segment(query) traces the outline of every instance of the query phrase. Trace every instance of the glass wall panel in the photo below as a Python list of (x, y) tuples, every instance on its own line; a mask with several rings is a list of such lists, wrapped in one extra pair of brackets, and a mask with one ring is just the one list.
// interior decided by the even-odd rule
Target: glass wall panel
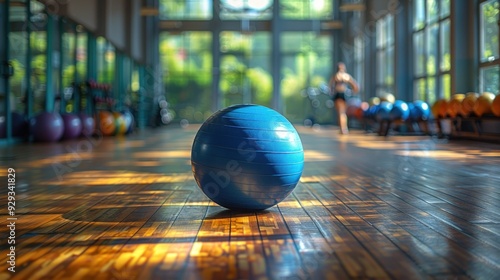
[(65, 100), (60, 104), (64, 105), (63, 111), (68, 113), (73, 112), (74, 108), (73, 95), (74, 94), (73, 89), (74, 89), (73, 85), (75, 82), (75, 61), (76, 39), (76, 33), (73, 24), (65, 21), (63, 28), (63, 32), (61, 36), (61, 61), (62, 73), (61, 90), (62, 88), (61, 97)]
[(449, 74), (445, 74), (441, 76), (441, 91), (443, 94), (443, 96), (442, 97), (448, 100), (450, 99), (451, 95), (451, 75)]
[(413, 6), (415, 16), (413, 20), (413, 24), (415, 29), (413, 33), (413, 56), (415, 92), (414, 97), (431, 103), (440, 98), (444, 98), (450, 95), (451, 87), (450, 76), (449, 72), (451, 68), (450, 39), (450, 0), (415, 0)]
[(289, 19), (317, 19), (332, 18), (333, 14), (333, 2), (335, 1), (329, 0), (280, 0), (280, 14), (282, 18)]
[(272, 83), (270, 51), (270, 32), (257, 32), (249, 34), (243, 34), (239, 32), (234, 32), (226, 31), (221, 33), (220, 38), (221, 53), (220, 78), (220, 90), (222, 97), (222, 106), (224, 107), (235, 104), (246, 103), (253, 103), (267, 106), (271, 106), (273, 88)]
[(417, 32), (413, 37), (413, 49), (414, 55), (413, 55), (415, 63), (414, 62), (415, 68), (415, 76), (421, 76), (425, 74), (425, 48), (424, 33), (422, 32)]
[(434, 77), (428, 77), (427, 80), (427, 87), (426, 91), (427, 97), (425, 100), (427, 100), (427, 102), (431, 104), (435, 102), (437, 100), (438, 96), (436, 93), (436, 78)]
[(96, 41), (97, 41), (97, 83), (112, 84), (114, 80), (115, 56), (115, 49), (106, 39), (102, 37), (98, 37)]
[(499, 93), (500, 83), (499, 84), (500, 76), (500, 52), (499, 33), (500, 33), (498, 24), (500, 7), (500, 0), (488, 0), (482, 2), (480, 5), (480, 24), (479, 28), (480, 38), (480, 54), (479, 52), (480, 66), (479, 76), (480, 82), (480, 92), (491, 92), (497, 94)]
[(427, 20), (428, 23), (432, 23), (436, 21), (437, 20), (439, 15), (438, 0), (427, 0), (427, 4), (426, 8), (427, 14), (426, 16)]
[(417, 100), (426, 100), (426, 82), (424, 78), (415, 80), (414, 85), (414, 99)]
[(480, 91), (483, 92), (489, 92), (497, 94), (499, 94), (500, 84), (500, 65), (496, 65), (494, 66), (481, 68), (480, 73)]
[(326, 85), (332, 72), (332, 66), (334, 63), (332, 59), (332, 40), (330, 35), (319, 35), (313, 32), (286, 32), (281, 35), (281, 55), (282, 59), (281, 72), (281, 94), (284, 115), (293, 122), (301, 122), (308, 118), (312, 118), (319, 123), (331, 123), (333, 120), (333, 113), (331, 101)]
[(394, 22), (393, 15), (388, 14), (377, 20), (376, 24), (377, 42), (377, 72), (377, 80), (376, 95), (381, 96), (387, 93), (396, 94), (394, 90), (394, 49), (395, 45), (394, 34)]
[(163, 81), (166, 90), (167, 100), (170, 104), (170, 111), (175, 115), (171, 116), (176, 119), (185, 119), (191, 122), (201, 122), (211, 115), (212, 95), (212, 77), (213, 73), (211, 48), (212, 44), (212, 36), (210, 32), (194, 32), (172, 33), (164, 32), (160, 34), (160, 59), (163, 70)]
[(139, 67), (137, 63), (133, 63), (130, 84), (128, 90), (130, 93), (130, 104), (129, 109), (132, 113), (133, 114), (135, 119), (137, 119), (138, 115), (137, 117), (138, 106), (140, 103), (139, 93), (140, 89), (139, 72)]
[(443, 18), (448, 17), (450, 14), (450, 8), (451, 8), (450, 4), (450, 0), (440, 0), (440, 17)]
[(27, 32), (23, 31), (15, 31), (9, 33), (10, 53), (10, 61), (13, 67), (14, 72), (12, 77), (10, 77), (10, 88), (11, 110), (24, 114), (26, 101), (25, 96), (27, 89), (26, 81), (27, 67), (26, 58), (28, 46), (27, 45)]
[(448, 19), (443, 22), (440, 26), (441, 30), (440, 35), (440, 44), (441, 60), (440, 67), (441, 71), (449, 71), (451, 68), (451, 63), (450, 42), (450, 20)]
[(211, 19), (213, 14), (212, 9), (213, 1), (209, 0), (159, 0), (159, 9), (160, 7), (159, 15), (160, 19), (165, 20), (171, 20), (175, 19), (190, 20)]
[(77, 74), (76, 78), (78, 82), (84, 82), (87, 78), (87, 53), (88, 35), (85, 29), (81, 26), (77, 26), (76, 29), (77, 32), (76, 37), (76, 68)]
[[(363, 36), (359, 36), (355, 38), (354, 45), (354, 68), (353, 75), (354, 77), (357, 81), (360, 86), (364, 84), (364, 77), (365, 61), (365, 57), (364, 53), (365, 49), (365, 40)], [(367, 93), (365, 90), (361, 89), (360, 88), (360, 92), (358, 93), (363, 100), (367, 98)]]
[(105, 38), (103, 37), (99, 37), (97, 38), (96, 39), (96, 64), (97, 82), (102, 83), (106, 80), (104, 73), (104, 68), (105, 70), (104, 63), (104, 55), (106, 48), (107, 42)]
[(438, 38), (439, 25), (435, 24), (426, 29), (427, 36), (426, 53), (427, 57), (426, 70), (427, 74), (431, 75), (435, 75), (438, 70), (438, 53), (439, 49), (437, 49), (439, 37)]
[(220, 18), (224, 20), (231, 19), (270, 19), (272, 16), (272, 10), (273, 0), (220, 0)]
[(413, 3), (413, 10), (414, 14), (413, 21), (414, 22), (413, 26), (415, 30), (417, 30), (422, 29), (425, 25), (425, 0), (414, 0)]
[(481, 52), (480, 57), (481, 61), (491, 61), (500, 58), (499, 51), (499, 42), (498, 38), (499, 34), (498, 18), (499, 10), (500, 5), (498, 0), (492, 0), (481, 3), (480, 14), (480, 32)]
[(47, 61), (46, 57), (47, 49), (47, 36), (46, 31), (40, 31), (39, 30), (31, 32), (31, 45), (32, 59), (31, 84), (33, 92), (34, 99), (34, 103), (33, 112), (36, 113), (41, 112), (45, 110), (46, 85), (46, 69)]

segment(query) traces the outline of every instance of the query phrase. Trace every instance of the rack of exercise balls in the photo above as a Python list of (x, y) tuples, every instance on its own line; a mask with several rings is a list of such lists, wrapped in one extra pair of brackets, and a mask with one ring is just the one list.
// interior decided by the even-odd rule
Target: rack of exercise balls
[[(85, 136), (89, 137), (93, 135), (95, 124), (94, 119), (86, 114), (82, 113), (78, 114), (70, 113), (65, 113), (61, 114), (57, 112), (42, 112), (30, 118), (28, 118), (24, 115), (17, 112), (12, 112), (12, 136), (19, 139), (32, 140), (36, 142), (55, 142), (55, 141), (72, 139)], [(0, 138), (6, 138), (5, 129), (4, 118), (0, 122)]]
[(368, 132), (372, 131), (377, 133), (382, 136), (387, 136), (390, 131), (394, 131), (401, 135), (424, 135), (432, 133), (428, 122), (432, 119), (430, 106), (426, 102), (419, 100), (409, 102), (401, 100), (397, 100), (392, 94), (388, 93), (378, 97), (372, 97), (366, 101), (362, 101), (359, 99), (351, 99), (347, 100), (347, 107), (346, 114), (350, 119), (354, 119), (359, 122), (364, 130)]
[(496, 140), (500, 139), (500, 94), (495, 95), (489, 92), (485, 92), (480, 94), (475, 92), (470, 92), (466, 93), (457, 93), (453, 95), (448, 99), (438, 99), (432, 106), (432, 114), (434, 115), (438, 129), (440, 134), (451, 137), (458, 137)]
[[(30, 118), (17, 112), (11, 112), (12, 126), (12, 137), (38, 142), (57, 142), (55, 141), (74, 139), (80, 137), (91, 137), (95, 135), (113, 136), (116, 135), (124, 135), (132, 133), (135, 123), (133, 115), (127, 108), (120, 111), (115, 110), (115, 101), (111, 96), (111, 85), (97, 83), (93, 80), (89, 80), (83, 85), (78, 85), (86, 90), (86, 96), (90, 98), (91, 104), (85, 104), (91, 108), (92, 114), (87, 114), (83, 112), (77, 113), (42, 112)], [(0, 138), (6, 138), (6, 127), (5, 118), (0, 118)], [(82, 99), (76, 102), (82, 102)]]
[(116, 105), (116, 101), (112, 96), (112, 87), (108, 84), (98, 83), (92, 80), (88, 80), (87, 85), (93, 99), (93, 114), (96, 121), (96, 132), (104, 136), (117, 136), (129, 134), (133, 132), (135, 125), (134, 117), (130, 110), (126, 108), (121, 110), (117, 110)]
[[(11, 112), (12, 122), (12, 136), (15, 138), (29, 141), (42, 142), (53, 142), (72, 139), (80, 137), (91, 137), (95, 131), (95, 122), (93, 117), (83, 113), (78, 114), (74, 113), (44, 112), (39, 113), (31, 117), (15, 112)], [(0, 119), (0, 138), (5, 138), (5, 119)]]

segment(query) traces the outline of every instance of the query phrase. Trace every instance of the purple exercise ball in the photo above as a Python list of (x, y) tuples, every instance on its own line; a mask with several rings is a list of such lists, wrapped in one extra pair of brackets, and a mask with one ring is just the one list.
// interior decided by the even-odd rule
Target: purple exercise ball
[(30, 124), (32, 133), (35, 141), (44, 142), (54, 142), (60, 140), (63, 135), (64, 131), (64, 124), (63, 119), (59, 113), (43, 112), (32, 118)]
[[(17, 112), (13, 112), (11, 113), (12, 123), (12, 137), (24, 137), (28, 136), (29, 124), (24, 115)], [(0, 116), (0, 138), (5, 138), (6, 136), (6, 116)]]
[(12, 133), (13, 137), (27, 137), (28, 135), (29, 127), (29, 123), (26, 118), (23, 114), (16, 112), (12, 112)]
[(72, 139), (76, 138), (81, 135), (82, 131), (82, 123), (80, 119), (76, 114), (66, 113), (61, 115), (64, 125), (63, 139)]
[(95, 122), (94, 118), (84, 113), (80, 113), (79, 116), (80, 119), (82, 124), (82, 129), (81, 134), (84, 136), (92, 136), (94, 132), (95, 126)]

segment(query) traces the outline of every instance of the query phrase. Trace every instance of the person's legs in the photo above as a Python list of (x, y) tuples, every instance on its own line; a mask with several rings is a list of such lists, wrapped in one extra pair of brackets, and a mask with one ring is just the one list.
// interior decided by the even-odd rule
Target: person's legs
[(339, 123), (340, 131), (343, 134), (347, 134), (348, 132), (347, 118), (346, 111), (346, 105), (345, 100), (344, 100), (340, 98), (336, 98), (334, 103), (337, 111)]

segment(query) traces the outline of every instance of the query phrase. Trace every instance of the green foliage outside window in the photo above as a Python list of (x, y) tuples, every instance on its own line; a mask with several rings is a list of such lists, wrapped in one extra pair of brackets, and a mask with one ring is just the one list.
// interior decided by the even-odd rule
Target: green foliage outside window
[(481, 51), (481, 61), (487, 61), (493, 59), (497, 59), (500, 57), (499, 52), (499, 43), (498, 39), (499, 29), (497, 21), (500, 8), (499, 0), (491, 0), (484, 2), (481, 6), (481, 33), (482, 37), (481, 44), (482, 42)]

